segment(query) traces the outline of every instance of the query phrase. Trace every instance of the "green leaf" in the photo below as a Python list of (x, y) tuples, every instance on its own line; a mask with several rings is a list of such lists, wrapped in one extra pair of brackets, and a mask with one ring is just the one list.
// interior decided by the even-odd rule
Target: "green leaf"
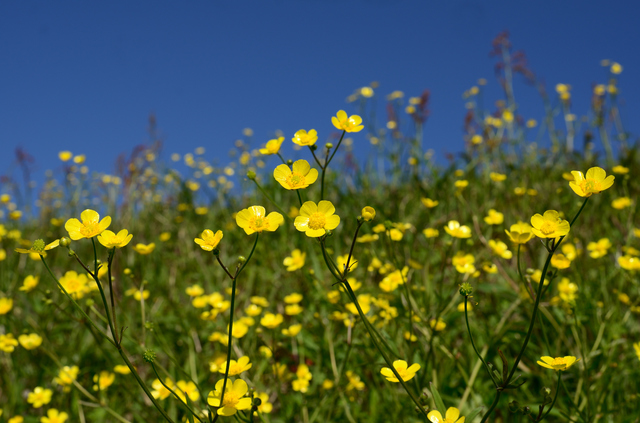
[(436, 409), (442, 413), (446, 413), (446, 409), (443, 401), (437, 389), (434, 385), (434, 384), (430, 382), (430, 390), (433, 397), (435, 403)]
[(465, 421), (469, 422), (473, 422), (471, 421), (482, 412), (483, 408), (484, 407), (479, 407), (466, 416), (465, 417)]

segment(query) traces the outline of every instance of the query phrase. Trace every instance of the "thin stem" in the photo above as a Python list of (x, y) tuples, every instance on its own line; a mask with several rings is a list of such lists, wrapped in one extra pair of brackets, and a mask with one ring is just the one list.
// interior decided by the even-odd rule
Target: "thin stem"
[(264, 190), (257, 181), (256, 179), (252, 179), (255, 184), (262, 193), (267, 199), (267, 200), (273, 204), (284, 217), (286, 219), (291, 223), (291, 219), (288, 215), (288, 214), (283, 211), (278, 205)]
[[(198, 421), (202, 422), (202, 421), (198, 416), (196, 412), (184, 401), (183, 402), (182, 398), (178, 395), (167, 385), (165, 383), (162, 379), (158, 373), (154, 363), (151, 363), (152, 368), (157, 378), (163, 386), (175, 396), (192, 414)], [(185, 395), (186, 397), (186, 392)]]
[[(340, 146), (346, 132), (344, 129), (343, 132), (338, 143), (330, 157), (329, 156), (329, 150), (327, 150), (327, 156), (325, 159), (325, 165), (321, 166), (322, 170), (321, 181), (321, 200), (325, 199), (324, 198), (325, 177), (326, 171), (331, 161), (335, 155), (337, 151)], [(314, 156), (315, 158), (315, 153)], [(316, 160), (317, 162), (317, 157)]]
[(118, 340), (117, 334), (118, 332), (117, 321), (115, 309), (115, 303), (113, 285), (111, 272), (112, 264), (115, 254), (115, 247), (109, 252), (108, 265), (107, 271), (108, 273), (108, 279), (110, 292), (111, 308), (113, 320), (113, 323), (115, 331), (113, 335), (115, 340), (116, 344), (120, 344), (121, 340)]
[(555, 395), (553, 401), (550, 406), (550, 407), (544, 415), (537, 421), (541, 421), (544, 420), (551, 411), (555, 405), (560, 387), (561, 377), (561, 371), (558, 371), (558, 378)]
[(468, 296), (465, 295), (464, 306), (465, 318), (466, 326), (468, 331), (472, 346), (477, 356), (481, 360), (485, 367), (495, 387), (498, 388), (498, 385), (494, 378), (490, 368), (482, 356), (477, 349), (472, 334), (468, 318), (468, 310), (467, 306), (468, 302)]

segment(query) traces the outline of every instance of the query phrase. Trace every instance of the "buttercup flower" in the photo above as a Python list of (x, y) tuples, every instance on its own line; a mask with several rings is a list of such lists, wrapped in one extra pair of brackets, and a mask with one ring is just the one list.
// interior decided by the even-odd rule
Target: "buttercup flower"
[(82, 222), (75, 218), (68, 219), (65, 224), (65, 228), (69, 233), (70, 238), (73, 240), (78, 240), (84, 238), (91, 238), (102, 233), (102, 232), (108, 228), (111, 222), (111, 217), (107, 216), (101, 220), (99, 215), (95, 210), (87, 209), (81, 213)]
[(194, 382), (190, 381), (179, 380), (176, 384), (176, 388), (174, 390), (176, 394), (182, 401), (186, 402), (185, 392), (189, 399), (193, 402), (197, 401), (200, 397), (200, 394)]
[(317, 180), (318, 175), (318, 171), (310, 166), (306, 160), (299, 160), (293, 163), (292, 170), (286, 165), (282, 164), (276, 167), (273, 174), (276, 181), (278, 181), (286, 190), (293, 190), (306, 188)]
[(428, 208), (432, 208), (436, 207), (439, 203), (438, 201), (430, 199), (431, 198), (421, 198), (421, 201), (424, 206)]
[[(236, 360), (231, 360), (230, 363), (228, 376), (235, 376), (240, 374), (248, 370), (252, 367), (252, 363), (250, 363), (250, 359), (248, 356), (244, 356)], [(223, 364), (220, 365), (218, 372), (224, 374), (226, 370), (226, 366), (227, 364), (226, 359)]]
[(517, 244), (523, 244), (527, 242), (534, 236), (532, 232), (532, 228), (529, 224), (525, 222), (519, 221), (519, 222), (511, 226), (509, 231), (505, 230), (505, 233), (510, 237), (511, 241)]
[(29, 350), (35, 349), (41, 345), (43, 341), (42, 337), (35, 333), (27, 335), (23, 334), (18, 337), (18, 340), (21, 346), (26, 349)]
[(291, 140), (296, 144), (302, 146), (310, 146), (315, 144), (318, 138), (316, 129), (312, 129), (308, 131), (301, 129), (294, 134), (294, 138)]
[(532, 232), (540, 238), (555, 238), (567, 235), (570, 230), (570, 225), (568, 221), (561, 219), (559, 213), (554, 210), (547, 210), (544, 215), (536, 214), (531, 218)]
[(264, 207), (260, 206), (252, 206), (237, 213), (236, 220), (237, 225), (244, 230), (247, 235), (250, 235), (256, 232), (269, 231), (273, 232), (283, 223), (284, 219), (282, 215), (276, 212), (272, 212), (267, 215)]
[(49, 409), (46, 416), (41, 417), (40, 422), (43, 423), (65, 423), (68, 418), (68, 414), (65, 412), (60, 412), (56, 409)]
[(375, 219), (376, 213), (375, 209), (373, 207), (367, 206), (362, 209), (361, 214), (362, 218), (366, 221), (368, 222), (374, 219)]
[(41, 239), (37, 239), (33, 244), (30, 249), (16, 248), (15, 251), (22, 254), (30, 254), (34, 253), (42, 256), (46, 256), (46, 251), (50, 250), (59, 246), (59, 240), (55, 240), (49, 244), (45, 245), (45, 242)]
[(219, 407), (217, 410), (217, 414), (223, 416), (231, 416), (235, 414), (240, 410), (247, 410), (251, 408), (252, 404), (251, 398), (243, 398), (246, 394), (248, 390), (248, 386), (244, 380), (238, 379), (234, 381), (228, 380), (224, 394), (222, 392), (224, 383), (224, 379), (220, 379), (215, 386), (215, 391), (210, 392), (207, 399), (208, 404), (213, 407)]
[(606, 171), (599, 167), (592, 167), (587, 171), (586, 176), (581, 171), (572, 171), (571, 173), (575, 179), (569, 183), (572, 190), (581, 197), (589, 197), (593, 194), (596, 194), (607, 189), (613, 185), (615, 177), (612, 175), (606, 176)]
[(18, 341), (14, 338), (13, 334), (9, 333), (10, 334), (4, 334), (0, 335), (0, 351), (3, 351), (9, 353), (13, 352), (15, 348), (18, 344)]
[(19, 289), (21, 291), (29, 292), (35, 288), (38, 285), (39, 281), (39, 277), (37, 276), (29, 275), (24, 279), (23, 284)]
[[(159, 379), (155, 379), (152, 383), (153, 390), (151, 392), (152, 396), (156, 399), (164, 400), (171, 395), (171, 391), (165, 387)], [(174, 383), (171, 379), (167, 379), (163, 381), (165, 385), (172, 389), (174, 388)]]
[(302, 252), (298, 249), (294, 249), (291, 253), (291, 256), (284, 258), (283, 264), (287, 267), (286, 270), (291, 272), (299, 269), (304, 266), (306, 257), (306, 253)]
[(267, 313), (261, 318), (260, 323), (261, 325), (270, 329), (273, 329), (278, 326), (283, 322), (283, 316), (280, 314)]
[(214, 234), (212, 230), (206, 229), (200, 234), (201, 238), (195, 238), (194, 241), (196, 244), (200, 245), (201, 248), (206, 251), (211, 251), (217, 247), (223, 237), (223, 233), (220, 229)]
[(101, 233), (97, 238), (100, 243), (107, 248), (121, 248), (125, 246), (129, 243), (132, 238), (132, 234), (129, 234), (127, 229), (123, 229), (116, 234), (110, 230), (106, 230)]
[(28, 394), (27, 401), (28, 402), (33, 405), (34, 408), (39, 408), (47, 404), (51, 401), (53, 391), (49, 389), (45, 389), (41, 387), (36, 387), (33, 391)]
[(365, 127), (361, 124), (363, 119), (357, 115), (353, 115), (349, 117), (344, 110), (339, 110), (336, 116), (332, 117), (332, 123), (337, 129), (346, 131), (347, 132), (357, 132), (361, 131)]
[(456, 238), (471, 238), (471, 231), (469, 227), (465, 225), (460, 225), (459, 221), (451, 220), (444, 228), (447, 233), (452, 236)]
[[(413, 378), (417, 371), (422, 367), (416, 363), (408, 367), (407, 361), (402, 360), (396, 360), (393, 362), (393, 366), (404, 382)], [(391, 369), (387, 367), (383, 367), (381, 370), (381, 374), (385, 376), (388, 381), (393, 382), (399, 382), (399, 379), (395, 375)]]
[(13, 307), (13, 299), (4, 297), (0, 297), (0, 315), (3, 315), (8, 313)]
[(498, 212), (494, 209), (489, 209), (488, 214), (484, 219), (485, 223), (489, 224), (490, 225), (498, 225), (503, 223), (504, 217), (503, 213)]
[(557, 357), (555, 358), (547, 356), (540, 357), (542, 361), (536, 361), (540, 366), (558, 371), (562, 371), (566, 370), (570, 367), (575, 363), (580, 360), (573, 356)]
[(284, 140), (284, 137), (278, 137), (280, 138), (270, 140), (267, 142), (265, 148), (263, 148), (259, 149), (259, 152), (264, 155), (270, 155), (277, 154), (279, 151), (282, 144)]
[(100, 374), (93, 375), (93, 382), (96, 384), (92, 387), (94, 391), (105, 391), (108, 387), (112, 385), (115, 379), (115, 374), (107, 371), (101, 371)]
[(294, 220), (294, 226), (301, 232), (305, 232), (308, 237), (319, 237), (324, 235), (326, 231), (335, 229), (340, 224), (340, 217), (334, 214), (336, 209), (330, 201), (322, 200), (317, 204), (311, 201), (305, 202), (300, 209), (300, 215)]
[(53, 381), (57, 384), (63, 387), (63, 391), (67, 392), (70, 390), (70, 386), (77, 377), (79, 372), (78, 366), (65, 366), (60, 369), (57, 377), (55, 377)]
[(136, 252), (142, 255), (147, 255), (153, 252), (155, 248), (155, 243), (146, 244), (138, 243), (132, 247)]
[(444, 419), (441, 414), (438, 410), (433, 410), (429, 412), (427, 416), (430, 422), (435, 423), (465, 423), (465, 417), (460, 417), (460, 413), (458, 409), (454, 407), (449, 407), (446, 412)]

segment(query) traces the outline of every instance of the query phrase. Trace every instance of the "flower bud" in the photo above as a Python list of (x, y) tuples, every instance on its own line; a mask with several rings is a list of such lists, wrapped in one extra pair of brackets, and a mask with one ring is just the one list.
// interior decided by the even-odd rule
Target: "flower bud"
[(361, 214), (363, 219), (368, 222), (376, 218), (376, 212), (374, 208), (369, 206), (365, 206), (362, 210)]
[(326, 149), (330, 149), (333, 148), (333, 143), (326, 143), (325, 146)]
[(473, 287), (468, 283), (464, 283), (460, 285), (460, 289), (459, 291), (462, 296), (469, 297), (473, 292)]
[(249, 180), (255, 180), (256, 176), (256, 172), (251, 170), (247, 172), (247, 175), (246, 175)]
[(66, 237), (62, 237), (61, 239), (60, 237), (59, 245), (63, 247), (67, 248), (70, 246), (71, 242), (70, 238)]
[(154, 363), (154, 362), (156, 358), (156, 354), (153, 350), (149, 349), (145, 351), (143, 355), (144, 360), (149, 363)]

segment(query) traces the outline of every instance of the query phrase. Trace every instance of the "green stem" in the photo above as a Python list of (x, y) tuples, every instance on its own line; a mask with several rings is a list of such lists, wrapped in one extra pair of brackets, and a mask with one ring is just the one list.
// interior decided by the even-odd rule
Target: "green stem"
[(556, 392), (552, 403), (551, 403), (550, 407), (544, 415), (537, 421), (541, 421), (545, 419), (551, 411), (555, 405), (560, 387), (561, 377), (561, 371), (558, 371), (558, 379), (556, 388)]
[(498, 388), (498, 385), (494, 378), (490, 368), (482, 356), (477, 349), (472, 334), (468, 318), (468, 310), (467, 306), (468, 302), (468, 296), (465, 295), (464, 309), (465, 313), (465, 319), (466, 325), (471, 343), (474, 350), (479, 359), (481, 360), (485, 367), (495, 387)]
[[(156, 368), (155, 367), (154, 363), (151, 363), (152, 368), (157, 378), (163, 386), (175, 396), (192, 414), (198, 421), (202, 422), (202, 421), (198, 416), (196, 412), (184, 401), (183, 401), (178, 394), (167, 385), (165, 383), (162, 379), (158, 373)], [(184, 393), (186, 398), (187, 393)]]
[[(326, 171), (331, 161), (335, 155), (337, 151), (340, 146), (346, 132), (344, 129), (343, 132), (338, 143), (330, 157), (329, 158), (328, 151), (327, 152), (327, 157), (325, 160), (325, 165), (321, 166), (322, 170), (321, 181), (321, 200), (325, 199), (324, 198), (325, 177)], [(315, 158), (315, 153), (314, 156)]]
[(291, 223), (291, 219), (288, 215), (288, 214), (283, 211), (275, 202), (264, 190), (257, 181), (256, 179), (252, 179), (255, 184), (262, 193), (267, 199), (267, 200), (273, 204), (284, 217), (286, 219)]

